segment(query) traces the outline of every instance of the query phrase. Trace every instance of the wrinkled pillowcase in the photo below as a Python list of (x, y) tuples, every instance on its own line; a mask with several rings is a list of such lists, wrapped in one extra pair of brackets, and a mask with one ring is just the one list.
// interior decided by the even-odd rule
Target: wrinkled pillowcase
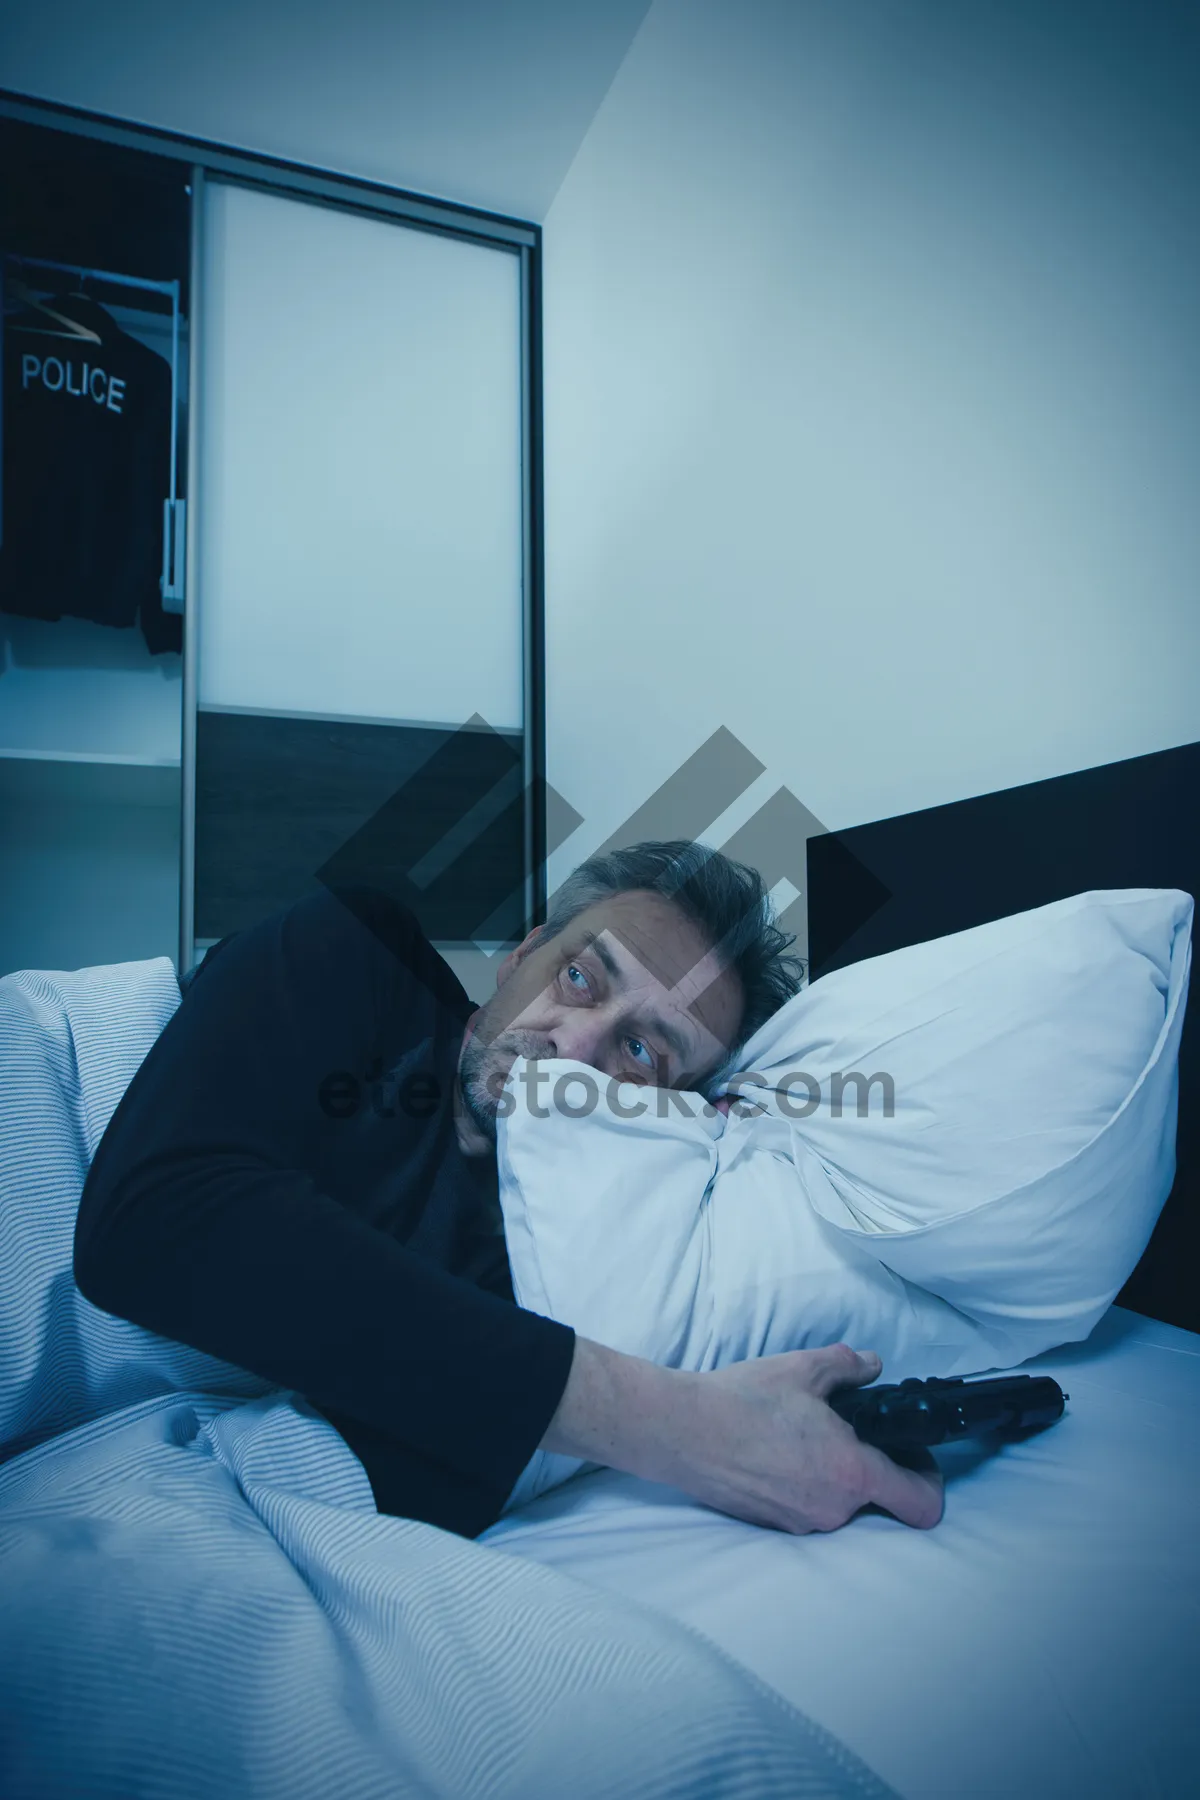
[[(499, 1131), (501, 1199), (517, 1302), (571, 1324), (581, 1335), (668, 1366), (705, 1370), (754, 1356), (844, 1340), (881, 1353), (887, 1378), (979, 1373), (1088, 1336), (1140, 1258), (1173, 1180), (1178, 1047), (1190, 965), (1191, 897), (1170, 889), (1089, 893), (867, 961), (829, 975), (790, 1000), (746, 1045), (725, 1090), (741, 1094), (726, 1120), (700, 1097), (612, 1084), (581, 1064), (543, 1063), (538, 1111), (530, 1107), (527, 1065), (514, 1065)], [(583, 1466), (539, 1451), (509, 1496), (508, 1511)]]

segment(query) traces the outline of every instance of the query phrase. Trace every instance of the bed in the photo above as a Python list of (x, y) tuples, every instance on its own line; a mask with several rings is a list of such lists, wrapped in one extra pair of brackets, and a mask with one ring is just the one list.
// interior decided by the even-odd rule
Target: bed
[(1200, 1547), (1194, 1523), (1200, 1485), (1200, 1337), (1113, 1306), (1086, 1344), (1035, 1360), (1071, 1394), (1061, 1423), (1019, 1445), (957, 1447), (938, 1452), (947, 1477), (946, 1517), (933, 1533), (913, 1533), (884, 1516), (862, 1517), (834, 1535), (797, 1538), (749, 1527), (694, 1504), (686, 1496), (606, 1470), (583, 1475), (495, 1525), (481, 1540), (495, 1549), (558, 1569), (612, 1593), (638, 1598), (704, 1634), (851, 1747), (906, 1800), (1134, 1800), (1191, 1800), (1200, 1779)]
[[(946, 1517), (932, 1534), (914, 1534), (883, 1516), (863, 1517), (829, 1537), (790, 1538), (741, 1524), (610, 1470), (583, 1475), (498, 1523), (483, 1540), (495, 1549), (561, 1569), (611, 1592), (634, 1595), (702, 1632), (855, 1749), (906, 1800), (1189, 1800), (1200, 1791), (1200, 1545), (1195, 1525), (1200, 1458), (1200, 1010), (1190, 1008), (1179, 1054), (1178, 1164), (1174, 1188), (1137, 1271), (1086, 1343), (1046, 1354), (1024, 1366), (1054, 1374), (1071, 1396), (1063, 1421), (1019, 1446), (961, 1446), (937, 1453), (947, 1478)], [(852, 963), (1094, 888), (1153, 885), (1200, 893), (1200, 836), (1179, 826), (1194, 813), (1200, 745), (1192, 744), (808, 840), (809, 948), (814, 979)]]
[(567, 1791), (580, 1800), (887, 1800), (887, 1788), (844, 1746), (700, 1635), (662, 1613), (418, 1522), (378, 1515), (364, 1469), (342, 1439), (302, 1398), (90, 1307), (71, 1278), (72, 1237), (83, 1176), (119, 1097), (180, 998), (171, 962), (164, 958), (69, 973), (23, 972), (0, 979), (0, 1794), (7, 1800), (337, 1800), (554, 1800)]
[[(583, 1475), (504, 1518), (477, 1544), (375, 1513), (362, 1469), (337, 1435), (301, 1401), (90, 1310), (70, 1280), (70, 1243), (82, 1174), (118, 1097), (179, 996), (167, 961), (76, 974), (12, 976), (0, 986), (0, 1790), (6, 1799), (287, 1800), (413, 1795), (468, 1799), (755, 1800), (816, 1795), (911, 1800), (1191, 1799), (1200, 1769), (1200, 1557), (1193, 1520), (1200, 1483), (1200, 1335), (1115, 1305), (1084, 1344), (1037, 1359), (1071, 1394), (1064, 1420), (1023, 1444), (946, 1450), (947, 1517), (928, 1535), (872, 1514), (831, 1535), (794, 1538), (754, 1528), (611, 1470)], [(996, 891), (969, 892), (978, 861), (932, 856), (919, 814), (907, 862), (908, 826), (894, 820), (886, 885), (851, 943), (824, 949), (826, 967), (999, 914)], [(1167, 1226), (1181, 1252), (1194, 1225), (1193, 1052), (1185, 1042), (1180, 1065), (1180, 1176)], [(1091, 866), (1064, 865), (1021, 905), (1091, 886)], [(942, 916), (904, 887), (906, 866), (938, 896)], [(1195, 1295), (1194, 1258), (1161, 1308)], [(1171, 864), (1150, 877), (1196, 891), (1190, 870)], [(1116, 842), (1119, 814), (1107, 806), (1100, 837)], [(816, 926), (831, 911), (810, 876)], [(844, 878), (843, 845), (822, 840)]]
[(842, 1744), (689, 1628), (640, 1604), (419, 1523), (377, 1514), (363, 1469), (331, 1427), (288, 1394), (232, 1403), (206, 1394), (172, 1393), (121, 1409), (10, 1459), (0, 1470), (0, 1791), (7, 1800), (553, 1800), (566, 1793), (591, 1800), (885, 1800), (889, 1791)]

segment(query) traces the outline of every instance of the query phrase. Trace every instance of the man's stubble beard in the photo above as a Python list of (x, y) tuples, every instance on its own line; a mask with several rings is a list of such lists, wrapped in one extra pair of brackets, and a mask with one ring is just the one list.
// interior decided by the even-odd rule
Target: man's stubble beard
[(492, 1034), (489, 1028), (489, 1006), (485, 1006), (461, 1052), (458, 1071), (459, 1086), (464, 1106), (474, 1124), (493, 1144), (496, 1140), (499, 1103), (505, 1080), (514, 1061), (520, 1057), (544, 1059), (553, 1055), (553, 1044), (544, 1034), (522, 1029), (501, 1029)]

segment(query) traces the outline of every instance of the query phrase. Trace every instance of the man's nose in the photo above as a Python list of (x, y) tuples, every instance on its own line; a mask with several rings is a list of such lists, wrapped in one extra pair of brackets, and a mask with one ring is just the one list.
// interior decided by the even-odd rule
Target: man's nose
[(594, 1015), (581, 1015), (556, 1022), (548, 1034), (555, 1047), (550, 1053), (554, 1058), (581, 1062), (594, 1067), (602, 1067), (600, 1059), (606, 1034), (603, 1024), (595, 1019)]

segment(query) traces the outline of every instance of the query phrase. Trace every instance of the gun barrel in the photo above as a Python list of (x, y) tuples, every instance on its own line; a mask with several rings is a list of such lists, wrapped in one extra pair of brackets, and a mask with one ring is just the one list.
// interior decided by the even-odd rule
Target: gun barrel
[(1062, 1416), (1066, 1397), (1052, 1377), (1012, 1375), (968, 1381), (958, 1378), (932, 1378), (925, 1382), (909, 1379), (897, 1385), (841, 1391), (831, 1397), (830, 1404), (851, 1424), (859, 1437), (887, 1450), (927, 1447), (964, 1437), (996, 1432), (1013, 1436), (1054, 1423)]

